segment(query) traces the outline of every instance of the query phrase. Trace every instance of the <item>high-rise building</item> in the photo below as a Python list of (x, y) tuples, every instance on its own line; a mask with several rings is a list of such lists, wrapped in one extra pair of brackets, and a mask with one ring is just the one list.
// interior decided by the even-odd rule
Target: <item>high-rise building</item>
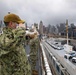
[(34, 25), (38, 31), (38, 24), (36, 23), (34, 23)]
[(39, 26), (39, 32), (42, 36), (43, 34), (43, 23), (44, 22), (40, 21)]
[(46, 34), (47, 30), (46, 32), (46, 28), (43, 24), (43, 33)]

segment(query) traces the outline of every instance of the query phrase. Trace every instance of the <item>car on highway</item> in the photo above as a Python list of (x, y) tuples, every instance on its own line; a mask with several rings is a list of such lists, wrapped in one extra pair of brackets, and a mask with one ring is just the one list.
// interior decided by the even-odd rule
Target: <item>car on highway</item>
[(57, 50), (63, 50), (65, 48), (61, 45), (57, 45)]
[(76, 57), (73, 57), (72, 60), (72, 62), (76, 63)]
[(71, 51), (71, 52), (65, 54), (64, 57), (64, 58), (69, 59), (71, 59), (76, 56), (76, 52), (75, 51)]

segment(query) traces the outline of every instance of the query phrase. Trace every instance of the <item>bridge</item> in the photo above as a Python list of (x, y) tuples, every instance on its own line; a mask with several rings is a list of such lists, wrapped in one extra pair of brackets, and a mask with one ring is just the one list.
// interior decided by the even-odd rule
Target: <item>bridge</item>
[[(70, 60), (64, 58), (64, 54), (67, 53), (63, 50), (58, 50), (52, 47), (51, 44), (51, 40), (54, 40), (52, 39), (45, 39), (41, 41), (40, 44), (42, 55), (42, 59), (41, 57), (42, 61), (42, 68), (44, 71), (42, 75), (76, 75), (76, 63), (74, 63)], [(64, 40), (62, 39), (57, 39), (60, 40)], [(46, 65), (47, 65), (47, 66), (46, 67)]]

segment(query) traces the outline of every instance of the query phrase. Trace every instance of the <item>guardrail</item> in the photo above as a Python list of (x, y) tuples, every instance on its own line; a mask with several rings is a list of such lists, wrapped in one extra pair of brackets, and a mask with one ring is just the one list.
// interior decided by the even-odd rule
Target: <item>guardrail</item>
[(42, 44), (40, 42), (41, 49), (42, 47), (42, 51), (44, 62), (45, 69), (46, 71), (46, 75), (52, 75), (52, 73), (49, 66), (46, 55)]

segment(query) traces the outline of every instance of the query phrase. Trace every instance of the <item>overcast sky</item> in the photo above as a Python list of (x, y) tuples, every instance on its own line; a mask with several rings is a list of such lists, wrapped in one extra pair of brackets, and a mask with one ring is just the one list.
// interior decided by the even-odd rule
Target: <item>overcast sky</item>
[(30, 25), (34, 23), (38, 23), (39, 25), (40, 20), (42, 20), (44, 25), (48, 26), (47, 25), (49, 24), (54, 25), (61, 23), (64, 23), (66, 20), (67, 18), (69, 21), (69, 23), (74, 23), (76, 26), (76, 0), (0, 0), (0, 20), (3, 20), (4, 15), (5, 15), (9, 12), (14, 13), (20, 16), (20, 18), (26, 21), (28, 25)]

